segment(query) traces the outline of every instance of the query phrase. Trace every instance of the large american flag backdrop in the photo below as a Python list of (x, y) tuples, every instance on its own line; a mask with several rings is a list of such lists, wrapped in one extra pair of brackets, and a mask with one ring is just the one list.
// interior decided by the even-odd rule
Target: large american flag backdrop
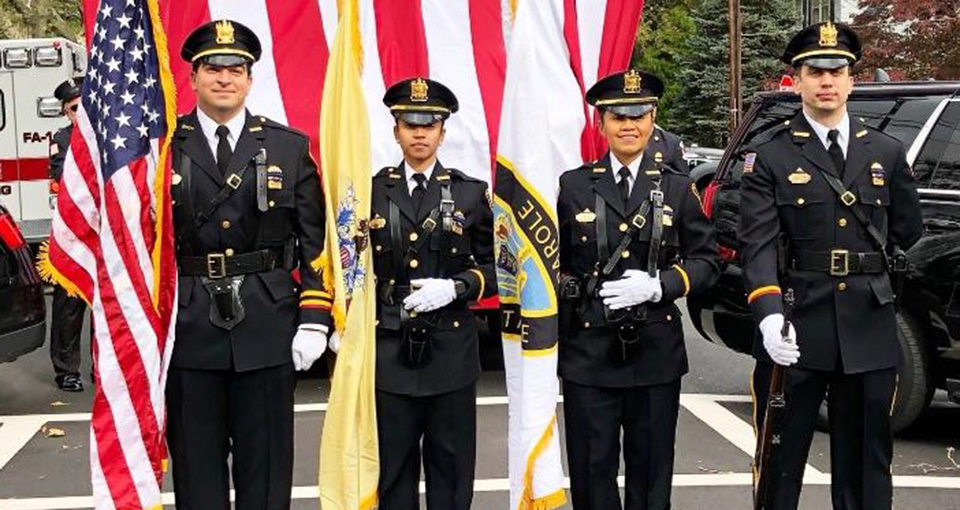
[[(516, 3), (530, 0), (359, 0), (362, 41), (377, 41), (363, 46), (363, 81), (371, 126), (373, 171), (399, 162), (401, 155), (392, 133), (394, 121), (380, 100), (388, 86), (402, 79), (417, 75), (433, 78), (447, 84), (459, 98), (461, 110), (450, 119), (440, 156), (445, 165), (458, 168), (487, 182), (491, 181), (500, 121), (507, 48)], [(178, 57), (181, 44), (194, 28), (212, 19), (231, 18), (248, 26), (258, 34), (264, 49), (262, 60), (253, 67), (254, 84), (247, 103), (252, 112), (292, 126), (310, 135), (318, 156), (319, 108), (326, 64), (337, 24), (337, 0), (158, 0), (168, 37), (178, 95), (178, 113), (190, 112), (196, 101), (189, 84), (190, 66)], [(571, 53), (571, 65), (585, 91), (601, 77), (628, 67), (643, 0), (565, 0), (565, 34)], [(604, 147), (588, 121), (582, 148), (584, 159), (596, 159)], [(87, 14), (96, 11), (98, 0), (83, 0)], [(93, 16), (86, 16), (89, 36)], [(584, 104), (585, 116), (594, 113)]]

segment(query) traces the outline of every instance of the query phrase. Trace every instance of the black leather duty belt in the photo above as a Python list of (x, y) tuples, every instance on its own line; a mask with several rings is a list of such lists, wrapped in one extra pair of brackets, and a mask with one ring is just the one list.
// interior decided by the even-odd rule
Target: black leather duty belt
[(862, 274), (883, 273), (886, 269), (883, 254), (876, 252), (851, 252), (847, 250), (836, 249), (829, 251), (807, 251), (797, 250), (792, 253), (790, 267), (797, 270), (825, 272), (833, 276), (845, 276), (849, 274)]
[(201, 276), (214, 279), (271, 271), (277, 267), (277, 262), (280, 258), (279, 254), (271, 250), (259, 250), (251, 252), (227, 256), (223, 253), (210, 253), (205, 256), (182, 256), (177, 258), (179, 274), (185, 276)]

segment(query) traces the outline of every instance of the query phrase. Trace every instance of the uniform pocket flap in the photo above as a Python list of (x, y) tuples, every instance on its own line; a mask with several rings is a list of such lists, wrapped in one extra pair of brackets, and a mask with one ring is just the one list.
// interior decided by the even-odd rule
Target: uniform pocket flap
[(282, 270), (275, 270), (256, 274), (266, 289), (271, 298), (275, 301), (279, 301), (290, 297), (297, 293), (297, 288), (290, 273)]
[(889, 189), (885, 186), (878, 186), (864, 185), (859, 187), (859, 199), (862, 204), (877, 207), (885, 207), (890, 205), (890, 196)]
[(775, 193), (776, 204), (779, 206), (791, 206), (801, 208), (814, 204), (823, 203), (825, 199), (821, 192), (816, 191), (808, 186), (792, 186), (788, 187), (780, 187), (776, 188)]

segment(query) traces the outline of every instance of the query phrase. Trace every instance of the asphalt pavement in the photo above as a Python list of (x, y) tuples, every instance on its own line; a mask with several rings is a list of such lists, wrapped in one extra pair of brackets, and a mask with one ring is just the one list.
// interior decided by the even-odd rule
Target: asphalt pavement
[[(47, 346), (12, 363), (0, 365), (0, 510), (39, 510), (92, 508), (89, 474), (89, 412), (93, 393), (89, 377), (88, 336), (85, 326), (83, 376), (87, 391), (75, 395), (55, 389)], [(722, 510), (750, 508), (750, 454), (754, 440), (750, 421), (751, 403), (749, 381), (752, 360), (704, 341), (686, 320), (685, 327), (691, 371), (683, 380), (673, 495), (674, 508)], [(960, 445), (960, 406), (949, 403), (943, 394), (938, 394), (932, 407), (914, 427), (896, 439), (894, 464), (895, 506), (898, 510), (960, 510), (960, 454), (952, 450)], [(479, 510), (502, 510), (508, 508), (507, 475), (507, 411), (502, 371), (486, 371), (478, 385), (478, 458), (473, 509)], [(297, 387), (296, 453), (292, 509), (317, 509), (318, 446), (329, 382), (323, 377), (302, 377)], [(829, 437), (818, 432), (809, 457), (801, 508), (805, 510), (829, 508)], [(169, 474), (164, 484), (166, 508), (174, 508)], [(557, 407), (562, 425), (562, 404)]]

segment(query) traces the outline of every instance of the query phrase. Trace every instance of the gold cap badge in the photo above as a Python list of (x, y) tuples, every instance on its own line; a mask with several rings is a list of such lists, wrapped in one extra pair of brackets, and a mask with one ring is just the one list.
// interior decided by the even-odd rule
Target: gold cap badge
[(428, 89), (429, 87), (426, 81), (421, 78), (418, 78), (411, 83), (411, 93), (410, 100), (413, 102), (426, 102), (428, 99)]
[(631, 69), (624, 74), (624, 86), (623, 90), (625, 94), (637, 94), (641, 92), (642, 88), (642, 76), (635, 70)]
[(820, 27), (820, 39), (819, 43), (821, 47), (836, 47), (838, 44), (838, 31), (835, 25), (830, 22), (828, 22)]
[(217, 44), (225, 45), (227, 44), (235, 44), (234, 28), (231, 22), (227, 20), (216, 22), (216, 29), (217, 33), (216, 40)]

